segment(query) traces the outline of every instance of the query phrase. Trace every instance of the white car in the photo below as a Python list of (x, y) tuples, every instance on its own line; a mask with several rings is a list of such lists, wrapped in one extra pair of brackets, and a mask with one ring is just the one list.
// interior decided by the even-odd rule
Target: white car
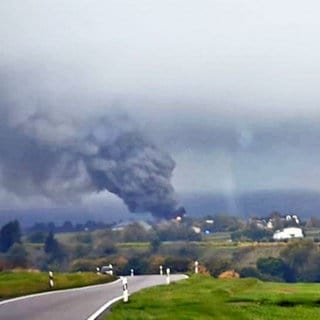
[(113, 275), (113, 267), (110, 263), (108, 266), (102, 266), (100, 271), (102, 274), (106, 274)]

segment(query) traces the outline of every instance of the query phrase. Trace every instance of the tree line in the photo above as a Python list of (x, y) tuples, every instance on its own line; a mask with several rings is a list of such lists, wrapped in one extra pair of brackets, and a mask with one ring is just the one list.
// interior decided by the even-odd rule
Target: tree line
[[(125, 274), (133, 267), (137, 273), (157, 272), (160, 264), (170, 266), (174, 271), (185, 272), (192, 269), (195, 260), (199, 260), (204, 270), (213, 276), (218, 276), (221, 272), (232, 269), (238, 271), (242, 277), (255, 277), (265, 280), (294, 282), (303, 281), (320, 282), (320, 255), (318, 243), (311, 240), (290, 240), (277, 256), (257, 256), (254, 267), (250, 266), (239, 267), (247, 259), (246, 256), (256, 249), (254, 243), (245, 247), (234, 245), (235, 249), (231, 256), (223, 254), (223, 246), (217, 255), (216, 247), (211, 247), (197, 242), (206, 241), (201, 234), (194, 232), (191, 227), (195, 221), (187, 220), (180, 222), (165, 222), (154, 225), (149, 229), (136, 222), (127, 226), (122, 230), (115, 231), (109, 227), (95, 232), (85, 231), (67, 235), (67, 240), (60, 242), (63, 238), (51, 231), (36, 231), (23, 235), (18, 221), (12, 221), (2, 226), (0, 230), (0, 269), (8, 269), (16, 267), (29, 267), (44, 270), (52, 269), (59, 271), (94, 271), (97, 266), (113, 263), (116, 271)], [(231, 233), (239, 220), (221, 217), (215, 228), (222, 230), (227, 227)], [(227, 247), (225, 252), (231, 252)]]
[[(22, 234), (20, 225), (18, 221), (14, 220), (9, 222), (3, 226), (0, 231), (0, 269), (9, 269), (17, 267), (28, 267), (28, 253), (22, 241)], [(63, 248), (54, 237), (53, 232), (49, 232), (47, 235), (43, 234), (40, 236), (44, 243), (43, 250), (45, 254), (45, 258), (42, 262), (42, 269), (48, 269), (48, 266), (53, 263), (58, 263), (62, 262), (63, 258), (65, 257), (66, 253)]]

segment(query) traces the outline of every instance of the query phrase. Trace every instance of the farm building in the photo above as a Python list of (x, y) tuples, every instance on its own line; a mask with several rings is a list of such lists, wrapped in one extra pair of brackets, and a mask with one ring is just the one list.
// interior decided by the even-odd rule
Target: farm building
[(276, 240), (284, 240), (294, 238), (302, 238), (304, 237), (303, 232), (301, 228), (293, 227), (288, 227), (290, 228), (285, 228), (282, 230), (278, 230), (274, 232), (273, 239)]

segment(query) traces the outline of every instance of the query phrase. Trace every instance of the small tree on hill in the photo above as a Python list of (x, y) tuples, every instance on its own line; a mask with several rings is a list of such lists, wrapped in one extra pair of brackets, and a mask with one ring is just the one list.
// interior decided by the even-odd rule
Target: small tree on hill
[(66, 254), (63, 248), (59, 243), (54, 237), (54, 235), (51, 231), (45, 241), (44, 250), (48, 257), (47, 263), (49, 264), (56, 263), (61, 263), (64, 259), (66, 256)]
[(53, 254), (58, 250), (59, 246), (58, 241), (54, 238), (54, 234), (51, 232), (50, 232), (45, 241), (44, 250), (47, 254)]
[(3, 252), (7, 252), (14, 243), (21, 243), (21, 232), (19, 222), (16, 220), (8, 223), (1, 228), (0, 233), (0, 251)]

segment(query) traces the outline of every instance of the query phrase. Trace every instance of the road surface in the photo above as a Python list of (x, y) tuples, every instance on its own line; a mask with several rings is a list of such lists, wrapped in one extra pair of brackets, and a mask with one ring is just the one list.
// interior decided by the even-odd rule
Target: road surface
[[(120, 280), (106, 284), (75, 289), (56, 291), (13, 299), (0, 302), (0, 319), (3, 320), (85, 320), (91, 320), (95, 318), (94, 314), (102, 307), (108, 306), (108, 302), (113, 301), (117, 298), (121, 299), (122, 293), (122, 281)], [(129, 293), (135, 292), (144, 288), (166, 283), (166, 276), (154, 275), (149, 275), (145, 276), (140, 276), (128, 277), (128, 285)], [(187, 278), (183, 275), (171, 275), (171, 281), (176, 281)]]

